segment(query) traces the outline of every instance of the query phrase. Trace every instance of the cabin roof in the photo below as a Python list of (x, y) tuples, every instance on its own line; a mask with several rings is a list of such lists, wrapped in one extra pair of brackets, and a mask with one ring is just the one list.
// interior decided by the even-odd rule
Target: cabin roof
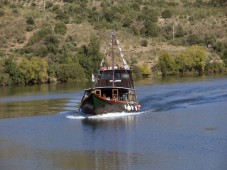
[(117, 87), (113, 86), (115, 87), (111, 86), (103, 86), (99, 87), (95, 87), (87, 89), (84, 90), (98, 89), (125, 89), (135, 91), (135, 89), (133, 88), (119, 87), (115, 86)]

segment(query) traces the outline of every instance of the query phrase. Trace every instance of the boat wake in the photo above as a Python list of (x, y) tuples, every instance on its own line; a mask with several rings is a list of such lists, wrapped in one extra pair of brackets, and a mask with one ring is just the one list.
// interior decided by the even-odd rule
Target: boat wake
[(114, 119), (126, 117), (131, 116), (138, 115), (146, 112), (142, 111), (140, 112), (120, 112), (108, 113), (100, 115), (89, 115), (82, 113), (84, 112), (68, 113), (67, 115), (67, 112), (65, 117), (69, 119), (94, 119), (92, 120), (98, 119), (96, 120), (101, 119)]

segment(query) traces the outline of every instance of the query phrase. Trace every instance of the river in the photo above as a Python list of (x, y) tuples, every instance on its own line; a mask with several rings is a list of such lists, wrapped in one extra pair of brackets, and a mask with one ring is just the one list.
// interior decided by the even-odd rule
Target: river
[(0, 91), (0, 170), (94, 170), (92, 169), (102, 170), (193, 170), (197, 169), (202, 170), (222, 170), (227, 169), (227, 76), (217, 77), (177, 78), (172, 78), (161, 80), (145, 80), (136, 82), (136, 89), (138, 98), (142, 106), (142, 111), (130, 114), (124, 113), (101, 115), (103, 116), (86, 116), (78, 112), (78, 106), (83, 93), (83, 89), (90, 86), (87, 84), (82, 84), (74, 83), (19, 87), (1, 88)]

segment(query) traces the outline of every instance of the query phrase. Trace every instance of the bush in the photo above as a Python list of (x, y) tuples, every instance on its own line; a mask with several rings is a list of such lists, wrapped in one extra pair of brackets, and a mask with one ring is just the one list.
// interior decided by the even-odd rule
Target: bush
[(5, 73), (7, 73), (9, 75), (11, 80), (10, 80), (12, 84), (15, 84), (20, 85), (25, 84), (25, 82), (24, 73), (23, 75), (19, 68), (18, 63), (19, 62), (14, 61), (14, 58), (10, 58), (6, 60), (5, 63)]
[(4, 16), (5, 14), (5, 13), (1, 8), (0, 10), (0, 17)]
[(27, 58), (23, 57), (22, 57), (19, 66), (20, 64), (20, 70), (23, 75), (24, 75), (25, 83), (28, 84), (32, 84), (43, 83), (47, 82), (48, 78), (47, 69), (48, 71), (48, 65), (46, 60), (38, 57), (32, 57), (29, 61)]
[[(159, 28), (156, 23), (153, 23), (147, 20), (144, 22), (144, 27), (145, 29), (141, 31), (144, 31), (145, 31), (145, 35), (149, 37), (157, 37), (159, 33)], [(144, 32), (140, 32), (142, 33)]]
[(52, 7), (53, 6), (53, 2), (47, 1), (46, 3), (46, 7), (44, 8), (48, 9)]
[(194, 45), (202, 43), (202, 39), (201, 41), (200, 37), (198, 37), (198, 36), (194, 34), (190, 34), (187, 38), (187, 43), (188, 41), (189, 45)]
[(66, 24), (70, 23), (69, 22), (69, 18), (68, 14), (64, 13), (66, 12), (60, 11), (55, 12), (57, 13), (56, 18), (56, 19), (60, 20)]
[(144, 38), (141, 42), (141, 46), (147, 47), (148, 43), (149, 42), (145, 39)]
[(175, 36), (178, 38), (182, 37), (186, 34), (185, 33), (182, 26), (180, 25), (179, 24), (176, 28), (176, 31)]
[(188, 72), (192, 72), (192, 71), (196, 72), (200, 75), (202, 75), (204, 73), (206, 61), (207, 60), (204, 47), (198, 46), (192, 46), (187, 49), (183, 51), (178, 55), (178, 59), (176, 62), (178, 69), (181, 73), (181, 71)]
[(149, 9), (145, 7), (141, 13), (138, 17), (139, 20), (143, 20), (143, 21), (147, 20), (151, 22), (157, 22), (158, 20), (158, 14), (155, 10), (151, 9)]
[(65, 35), (65, 34), (67, 30), (67, 28), (65, 24), (61, 22), (62, 23), (59, 23), (55, 24), (54, 30), (56, 34), (58, 34)]
[(34, 18), (30, 16), (28, 17), (26, 22), (28, 23), (26, 24), (32, 25), (36, 24), (35, 23), (34, 19), (32, 19)]
[(27, 25), (26, 30), (29, 32), (33, 31), (34, 27), (35, 26), (29, 25)]
[(141, 68), (136, 65), (134, 65), (133, 67), (132, 74), (133, 72), (133, 77), (137, 79), (141, 79), (143, 77)]
[(205, 72), (208, 73), (220, 73), (224, 72), (225, 68), (224, 70), (224, 63), (218, 62), (214, 62), (212, 63), (207, 63), (205, 66)]
[(172, 12), (169, 10), (164, 10), (161, 14), (162, 17), (166, 19), (167, 18), (171, 18), (172, 16)]
[(8, 73), (0, 73), (0, 86), (7, 86), (11, 85), (12, 81), (11, 83), (11, 79)]
[(28, 45), (32, 45), (40, 41), (45, 37), (48, 35), (52, 34), (52, 29), (49, 27), (45, 27), (43, 28), (34, 34), (33, 35), (29, 40), (29, 41)]

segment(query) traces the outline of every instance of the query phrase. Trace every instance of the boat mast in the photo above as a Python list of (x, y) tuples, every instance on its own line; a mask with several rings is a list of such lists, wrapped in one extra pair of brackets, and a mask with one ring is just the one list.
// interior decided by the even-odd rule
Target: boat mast
[(112, 33), (112, 80), (113, 78), (112, 83), (113, 88), (115, 86), (114, 83), (115, 78), (114, 75), (114, 37), (115, 39), (114, 34), (114, 30)]

